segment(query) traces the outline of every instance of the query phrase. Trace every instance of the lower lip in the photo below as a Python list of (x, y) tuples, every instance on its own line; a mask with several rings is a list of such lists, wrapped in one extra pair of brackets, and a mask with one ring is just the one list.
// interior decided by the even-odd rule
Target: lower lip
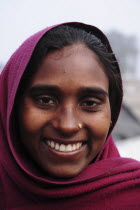
[(85, 152), (87, 145), (88, 144), (83, 144), (79, 149), (69, 152), (71, 151), (67, 152), (62, 152), (54, 149), (49, 146), (45, 143), (44, 144), (47, 150), (47, 152), (49, 152), (53, 155), (57, 156), (58, 157), (67, 159), (68, 157), (68, 159), (73, 158), (71, 159), (76, 158), (78, 158), (81, 154), (82, 156), (83, 151), (85, 154)]

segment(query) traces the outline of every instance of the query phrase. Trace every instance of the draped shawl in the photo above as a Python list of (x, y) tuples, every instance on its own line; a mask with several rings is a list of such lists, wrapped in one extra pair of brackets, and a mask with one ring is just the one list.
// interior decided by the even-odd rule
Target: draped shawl
[[(73, 178), (65, 180), (59, 180), (42, 175), (39, 171), (34, 168), (25, 156), (24, 152), (20, 146), (20, 141), (17, 141), (15, 129), (13, 131), (13, 125), (15, 120), (12, 111), (17, 90), (20, 81), (30, 59), (36, 45), (43, 35), (48, 31), (57, 26), (51, 26), (35, 34), (26, 40), (16, 51), (11, 57), (2, 72), (0, 78), (0, 210), (7, 209), (19, 210), (38, 209), (44, 210), (49, 209), (120, 209), (140, 209), (140, 163), (137, 161), (132, 159), (120, 157), (119, 153), (113, 141), (112, 135), (110, 134), (94, 162), (88, 165), (82, 173)], [(105, 35), (96, 27), (80, 23), (68, 23), (92, 33), (100, 39), (110, 52), (112, 52), (110, 45)], [(116, 118), (113, 122), (113, 126), (114, 126), (120, 111), (122, 98), (120, 94), (118, 97), (118, 102), (116, 112)], [(116, 63), (116, 68), (118, 73), (120, 72), (118, 64), (114, 55)]]

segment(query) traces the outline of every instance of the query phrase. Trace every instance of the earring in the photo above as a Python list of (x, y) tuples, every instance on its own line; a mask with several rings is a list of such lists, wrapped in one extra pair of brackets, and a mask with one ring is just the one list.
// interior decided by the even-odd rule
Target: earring
[(80, 129), (83, 127), (81, 123), (79, 123), (78, 126)]

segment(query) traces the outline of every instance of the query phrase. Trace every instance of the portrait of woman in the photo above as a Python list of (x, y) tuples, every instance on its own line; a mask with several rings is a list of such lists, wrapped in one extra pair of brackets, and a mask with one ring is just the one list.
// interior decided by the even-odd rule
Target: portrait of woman
[(17, 210), (74, 209), (140, 209), (140, 163), (134, 159), (120, 157), (119, 152), (116, 147), (111, 133), (117, 121), (121, 109), (123, 94), (122, 81), (119, 66), (108, 40), (103, 32), (94, 26), (76, 22), (70, 22), (49, 27), (33, 35), (22, 44), (10, 58), (2, 72), (0, 78), (0, 194), (0, 210)]

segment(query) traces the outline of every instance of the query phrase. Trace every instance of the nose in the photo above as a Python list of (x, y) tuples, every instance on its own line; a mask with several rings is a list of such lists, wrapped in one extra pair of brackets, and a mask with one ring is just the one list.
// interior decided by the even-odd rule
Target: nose
[(76, 110), (69, 108), (65, 109), (63, 109), (58, 113), (60, 114), (57, 114), (56, 118), (52, 120), (53, 127), (63, 134), (67, 135), (71, 135), (74, 134), (79, 131), (79, 127), (78, 125), (79, 121), (76, 115)]

